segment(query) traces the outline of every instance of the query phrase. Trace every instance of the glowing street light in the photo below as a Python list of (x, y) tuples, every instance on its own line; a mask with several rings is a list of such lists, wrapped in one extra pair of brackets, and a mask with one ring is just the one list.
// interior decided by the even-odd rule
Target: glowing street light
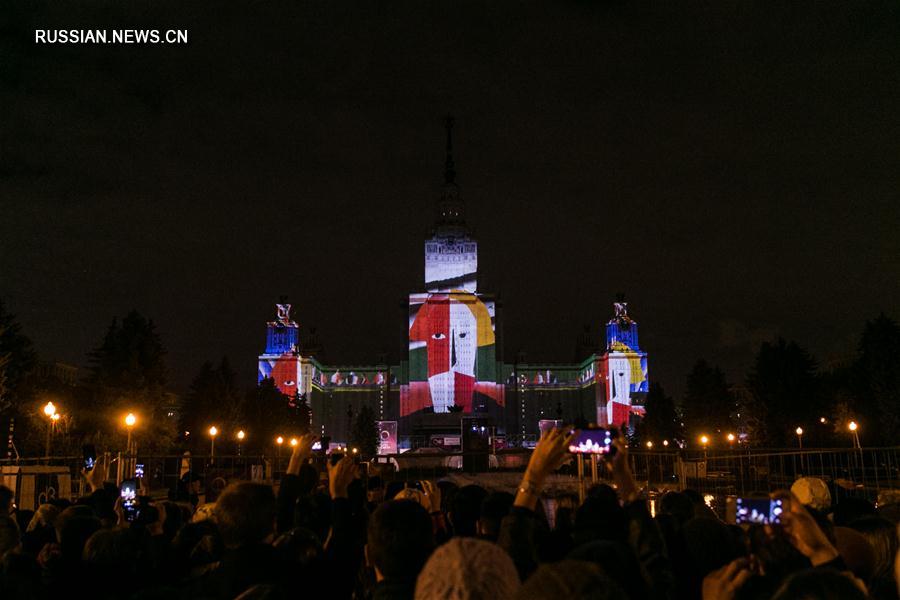
[(210, 458), (214, 458), (214, 446), (215, 438), (218, 433), (217, 427), (213, 425), (209, 428), (208, 432), (210, 436), (211, 441), (211, 445)]
[(726, 438), (729, 443), (729, 447), (732, 448), (736, 437), (733, 433), (728, 433), (726, 437)]
[(53, 403), (48, 401), (46, 405), (43, 408), (43, 412), (48, 418), (48, 424), (45, 448), (45, 457), (49, 458), (50, 454), (51, 435), (55, 421), (59, 419), (59, 414), (57, 411), (56, 407)]
[(819, 421), (821, 424), (825, 424), (826, 423), (826, 419), (823, 415), (823, 417), (820, 417)]
[(795, 430), (795, 432), (798, 438), (798, 445), (801, 450), (802, 448), (802, 436), (804, 432), (803, 428), (798, 426)]
[(669, 445), (669, 441), (664, 439), (662, 443), (664, 447), (668, 447)]
[(239, 430), (236, 435), (238, 442), (237, 449), (239, 457), (242, 453), (242, 443), (246, 436), (245, 432), (243, 430)]
[(701, 435), (703, 436), (700, 436), (699, 440), (704, 447), (708, 446), (709, 440), (708, 436), (705, 435)]
[(284, 440), (285, 439), (281, 436), (278, 436), (275, 441), (276, 441), (276, 445), (277, 443), (280, 447), (283, 444)]
[(855, 447), (861, 449), (861, 445), (859, 441), (858, 432), (858, 424), (854, 421), (849, 421), (848, 428), (853, 435), (855, 444)]
[(648, 440), (646, 443), (646, 447), (649, 449), (652, 449), (653, 445), (653, 442)]
[(298, 440), (295, 438), (291, 438), (290, 443), (290, 444), (292, 447), (296, 447), (298, 444)]

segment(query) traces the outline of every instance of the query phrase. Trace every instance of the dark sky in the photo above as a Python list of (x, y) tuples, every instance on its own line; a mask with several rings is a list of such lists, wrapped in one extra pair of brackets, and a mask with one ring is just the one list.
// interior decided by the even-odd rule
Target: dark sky
[[(170, 354), (171, 380), (182, 391), (203, 361), (228, 355), (249, 387), (276, 297), (289, 294), (302, 327), (316, 327), (332, 363), (369, 363), (382, 351), (398, 361), (406, 351), (402, 297), (423, 287), (423, 238), (430, 227), (443, 171), (443, 114), (455, 114), (458, 182), (480, 245), (480, 289), (503, 294), (507, 355), (521, 347), (532, 361), (569, 361), (583, 324), (601, 329), (616, 291), (626, 292), (648, 354), (651, 377), (677, 393), (692, 362), (704, 356), (740, 379), (759, 342), (776, 334), (796, 339), (821, 360), (852, 350), (864, 321), (882, 311), (900, 317), (900, 3), (885, 2), (639, 2), (324, 2), (29, 2), (5, 4), (0, 60), (0, 293), (44, 358), (83, 364), (113, 316), (134, 308), (154, 318)], [(34, 28), (187, 28), (188, 46), (35, 46)]]

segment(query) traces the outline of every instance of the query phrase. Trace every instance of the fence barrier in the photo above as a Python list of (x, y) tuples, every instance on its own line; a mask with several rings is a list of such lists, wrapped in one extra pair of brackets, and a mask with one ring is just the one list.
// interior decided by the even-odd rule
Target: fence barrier
[[(721, 505), (726, 496), (761, 494), (788, 487), (798, 478), (804, 476), (820, 478), (828, 484), (836, 501), (849, 496), (864, 497), (876, 502), (880, 495), (894, 494), (900, 502), (900, 447), (854, 449), (764, 449), (721, 451), (631, 451), (628, 456), (637, 481), (653, 495), (670, 490), (694, 489)], [(177, 487), (184, 474), (196, 475), (207, 498), (214, 499), (227, 483), (237, 480), (253, 480), (278, 483), (288, 465), (289, 452), (281, 455), (247, 456), (196, 456), (185, 455), (145, 456), (107, 455), (110, 466), (110, 478), (119, 482), (133, 473), (136, 466), (142, 467), (145, 485), (154, 497), (164, 497)], [(400, 485), (420, 479), (452, 478), (459, 483), (474, 482), (489, 488), (514, 490), (532, 452), (526, 448), (509, 448), (489, 453), (459, 453), (421, 446), (404, 453), (377, 457), (360, 469), (361, 475), (378, 474), (389, 484)], [(86, 492), (81, 474), (81, 457), (64, 457), (0, 460), (2, 482), (17, 489), (31, 490), (35, 502), (54, 496), (78, 497)], [(580, 488), (575, 460), (561, 467), (549, 484), (549, 495), (570, 495)], [(591, 469), (589, 460), (584, 470), (587, 485), (592, 484), (594, 472), (598, 482), (610, 483), (606, 468)]]

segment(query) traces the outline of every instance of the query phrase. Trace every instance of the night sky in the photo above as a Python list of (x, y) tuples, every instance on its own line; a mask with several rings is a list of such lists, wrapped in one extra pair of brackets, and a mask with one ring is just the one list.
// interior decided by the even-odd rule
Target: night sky
[[(760, 342), (778, 334), (799, 341), (822, 362), (853, 350), (864, 322), (881, 311), (900, 318), (900, 3), (884, 2), (654, 2), (387, 2), (5, 2), (0, 36), (0, 294), (44, 358), (82, 365), (113, 317), (135, 308), (154, 319), (169, 351), (170, 380), (182, 392), (203, 361), (227, 355), (250, 387), (276, 298), (288, 294), (301, 327), (315, 327), (332, 364), (372, 364), (383, 351), (395, 362), (405, 356), (405, 294), (423, 289), (423, 248), (442, 181), (445, 113), (456, 115), (455, 162), (470, 224), (480, 242), (479, 290), (502, 294), (507, 360), (521, 348), (530, 361), (571, 362), (577, 337), (586, 323), (599, 333), (617, 292), (627, 293), (654, 379), (678, 394), (693, 361), (704, 356), (740, 380)], [(188, 28), (187, 46), (35, 46), (34, 28)]]

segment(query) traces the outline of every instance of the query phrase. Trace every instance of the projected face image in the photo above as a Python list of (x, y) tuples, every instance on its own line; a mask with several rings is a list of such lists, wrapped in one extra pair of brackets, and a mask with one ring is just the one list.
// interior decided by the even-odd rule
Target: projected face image
[(483, 302), (472, 293), (433, 294), (418, 308), (410, 329), (410, 351), (415, 353), (427, 355), (427, 369), (423, 379), (427, 379), (431, 405), (435, 412), (448, 412), (454, 405), (463, 407), (464, 412), (471, 412), (472, 396), (475, 390), (477, 377), (476, 371), (479, 349), (494, 346), (494, 336), (489, 313)]
[[(297, 391), (300, 378), (300, 361), (291, 354), (288, 354), (260, 365), (260, 375), (271, 378), (279, 390), (284, 394), (291, 396)], [(268, 365), (268, 372), (264, 372), (263, 367)]]

